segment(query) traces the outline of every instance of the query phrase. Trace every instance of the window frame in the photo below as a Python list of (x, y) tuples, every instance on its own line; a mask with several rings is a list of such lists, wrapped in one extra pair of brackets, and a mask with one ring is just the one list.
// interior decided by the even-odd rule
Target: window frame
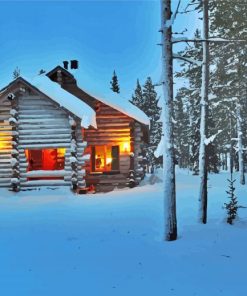
[[(91, 149), (90, 169), (90, 174), (109, 174), (120, 173), (120, 146), (118, 145), (94, 145), (90, 147)], [(96, 170), (95, 162), (96, 158), (97, 150), (96, 152), (97, 147), (103, 147), (104, 149), (104, 168), (101, 169), (103, 170)], [(113, 156), (113, 147), (117, 147), (118, 152), (117, 157), (117, 163), (118, 169), (113, 170), (112, 168)], [(111, 169), (109, 170), (108, 171), (106, 161), (107, 159), (107, 148), (110, 148), (111, 152), (111, 156), (112, 160), (111, 165)]]

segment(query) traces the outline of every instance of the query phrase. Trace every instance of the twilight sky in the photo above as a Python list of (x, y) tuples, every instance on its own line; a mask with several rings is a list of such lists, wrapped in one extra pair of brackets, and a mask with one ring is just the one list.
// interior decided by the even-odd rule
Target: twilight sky
[[(0, 1), (1, 16), (0, 21), (0, 88), (11, 82), (13, 70), (18, 66), (23, 76), (28, 78), (37, 74), (40, 69), (44, 69), (48, 71), (64, 60), (77, 59), (80, 67), (76, 74), (79, 80), (79, 85), (93, 94), (100, 96), (111, 92), (109, 82), (115, 69), (119, 79), (121, 95), (130, 99), (138, 77), (143, 85), (147, 76), (151, 76), (154, 82), (159, 82), (161, 75), (161, 48), (156, 44), (160, 42), (160, 35), (158, 31), (160, 27), (160, 1), (117, 1), (102, 1), (22, 1), (8, 2)], [(178, 15), (174, 31), (182, 30), (187, 26), (190, 35), (198, 24), (197, 15), (191, 14), (187, 15)], [(176, 6), (177, 0), (172, 0), (172, 4)], [(188, 0), (182, 0), (184, 7)]]

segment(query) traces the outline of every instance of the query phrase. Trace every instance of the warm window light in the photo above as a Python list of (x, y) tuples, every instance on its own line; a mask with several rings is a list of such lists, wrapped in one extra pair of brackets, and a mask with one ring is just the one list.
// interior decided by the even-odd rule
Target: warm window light
[(129, 152), (130, 150), (130, 144), (128, 142), (124, 142), (126, 143), (123, 143), (123, 151), (125, 152)]
[(58, 148), (57, 151), (57, 153), (60, 157), (65, 155), (66, 149), (64, 148)]
[(111, 157), (107, 157), (106, 160), (106, 164), (108, 165), (112, 163), (112, 158)]
[(6, 141), (0, 141), (0, 148), (1, 150), (8, 149), (11, 144), (11, 139), (10, 142)]

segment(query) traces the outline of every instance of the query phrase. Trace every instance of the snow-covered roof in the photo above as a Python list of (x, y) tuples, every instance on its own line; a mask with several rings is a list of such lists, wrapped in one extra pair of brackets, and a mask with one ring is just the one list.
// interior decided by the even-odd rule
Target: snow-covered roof
[[(52, 81), (45, 75), (38, 75), (30, 79), (20, 77), (16, 79), (22, 79), (26, 82), (38, 89), (41, 92), (57, 103), (64, 108), (81, 119), (81, 123), (82, 127), (87, 128), (91, 125), (96, 128), (97, 128), (95, 111), (85, 103), (70, 93), (66, 91), (58, 84)], [(4, 91), (7, 89), (5, 87)]]
[(94, 110), (85, 103), (70, 93), (64, 90), (59, 84), (55, 83), (49, 79), (46, 75), (38, 75), (31, 79), (30, 83), (38, 89), (56, 102), (63, 107), (78, 117), (82, 120), (82, 126), (86, 128), (90, 126), (97, 128), (96, 121), (96, 115)]
[[(132, 104), (128, 99), (122, 97), (122, 96), (123, 95), (112, 92), (100, 94), (100, 96), (93, 94), (93, 91), (89, 90), (88, 90), (83, 87), (81, 90), (82, 90), (91, 97), (117, 110), (145, 125), (150, 125), (150, 121), (146, 114), (137, 107)], [(83, 83), (80, 83), (79, 75), (78, 74), (78, 70), (68, 69), (67, 70), (62, 67), (58, 65), (45, 75), (50, 76), (50, 73), (52, 73), (58, 69), (59, 69), (70, 75), (76, 79), (78, 87), (80, 88), (80, 85), (83, 85)]]
[(149, 126), (150, 125), (150, 121), (146, 114), (144, 112), (134, 105), (128, 100), (122, 97), (121, 94), (118, 94), (114, 92), (113, 93), (103, 98), (102, 97), (98, 98), (97, 99), (103, 103), (125, 114), (130, 117), (135, 119), (139, 122)]

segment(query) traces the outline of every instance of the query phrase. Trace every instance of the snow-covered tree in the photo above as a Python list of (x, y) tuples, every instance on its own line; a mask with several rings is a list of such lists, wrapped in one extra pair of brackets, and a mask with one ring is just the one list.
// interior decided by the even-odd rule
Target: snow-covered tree
[[(214, 43), (211, 45), (212, 59), (215, 66), (212, 75), (212, 87), (217, 101), (218, 107), (215, 112), (219, 117), (225, 110), (230, 113), (232, 118), (231, 123), (234, 130), (230, 138), (226, 136), (227, 132), (227, 126), (229, 129), (229, 116), (220, 116), (222, 118), (223, 132), (218, 142), (226, 142), (227, 138), (229, 143), (224, 143), (224, 146), (231, 147), (232, 138), (236, 139), (235, 148), (237, 153), (233, 155), (234, 161), (237, 161), (237, 168), (240, 173), (240, 180), (241, 184), (245, 184), (244, 175), (244, 161), (245, 157), (244, 148), (247, 144), (247, 136), (243, 132), (247, 127), (247, 118), (245, 110), (247, 106), (246, 100), (247, 78), (247, 55), (246, 57), (247, 43), (246, 20), (247, 18), (247, 2), (243, 1), (234, 1), (227, 0), (223, 1), (213, 1), (210, 3), (211, 35), (218, 36), (230, 41), (222, 44)], [(240, 42), (245, 40), (246, 42)]]
[[(208, 101), (209, 79), (209, 45), (208, 41), (204, 41), (203, 44), (202, 76), (201, 97), (200, 106), (201, 104), (200, 120), (200, 137), (199, 160), (199, 168), (200, 184), (199, 199), (200, 203), (199, 210), (199, 221), (205, 224), (207, 221), (207, 176), (208, 172), (207, 163), (206, 144), (206, 140), (208, 136)], [(208, 4), (208, 0), (203, 0), (202, 3), (203, 21), (202, 40), (208, 40), (209, 34)]]
[[(180, 63), (181, 69), (174, 75), (177, 77), (186, 79), (187, 82), (186, 85), (179, 89), (180, 96), (186, 101), (189, 119), (188, 123), (189, 125), (187, 131), (188, 131), (189, 157), (189, 163), (188, 167), (193, 171), (193, 174), (198, 175), (199, 173), (199, 154), (200, 132), (200, 100), (201, 78), (201, 65), (200, 61), (202, 60), (202, 44), (198, 42), (186, 46), (183, 50), (178, 53), (180, 57), (187, 58), (198, 62), (192, 63), (185, 60), (180, 59)], [(194, 37), (196, 39), (200, 39), (201, 35), (199, 30), (196, 30)]]
[(118, 93), (120, 93), (120, 89), (117, 76), (115, 71), (114, 69), (112, 80), (110, 82), (112, 91)]
[(162, 60), (163, 74), (162, 79), (163, 83), (163, 99), (162, 112), (163, 132), (164, 136), (163, 143), (163, 161), (164, 183), (164, 194), (165, 224), (165, 239), (169, 241), (177, 239), (177, 229), (176, 206), (176, 193), (175, 170), (175, 166), (174, 161), (175, 157), (174, 148), (173, 121), (173, 61), (172, 38), (172, 25), (176, 16), (176, 11), (172, 18), (171, 5), (171, 0), (161, 0), (161, 29), (162, 37), (161, 41), (162, 47)]
[(158, 106), (159, 98), (157, 98), (157, 94), (155, 90), (154, 86), (150, 77), (148, 77), (143, 87), (143, 104), (141, 109), (143, 110), (145, 114), (149, 117), (150, 121), (150, 138), (149, 143), (145, 148), (146, 155), (149, 165), (151, 169), (156, 165), (157, 165), (157, 160), (154, 155), (154, 151), (155, 151), (161, 139), (162, 127), (162, 123), (160, 122), (161, 108)]
[(191, 144), (190, 133), (189, 110), (187, 103), (185, 99), (184, 94), (188, 89), (181, 88), (177, 93), (174, 102), (174, 142), (176, 157), (176, 162), (180, 168), (184, 168), (189, 167), (190, 163), (190, 152)]
[(159, 98), (157, 98), (157, 93), (150, 77), (148, 77), (142, 89), (138, 79), (137, 81), (137, 85), (134, 93), (130, 102), (137, 106), (139, 108), (149, 117), (150, 121), (150, 136), (149, 143), (144, 145), (143, 149), (144, 157), (147, 161), (148, 171), (152, 172), (154, 167), (158, 167), (160, 163), (160, 159), (157, 159), (154, 155), (154, 151), (156, 150), (161, 138), (162, 130), (162, 123), (160, 122), (161, 108), (158, 106)]

